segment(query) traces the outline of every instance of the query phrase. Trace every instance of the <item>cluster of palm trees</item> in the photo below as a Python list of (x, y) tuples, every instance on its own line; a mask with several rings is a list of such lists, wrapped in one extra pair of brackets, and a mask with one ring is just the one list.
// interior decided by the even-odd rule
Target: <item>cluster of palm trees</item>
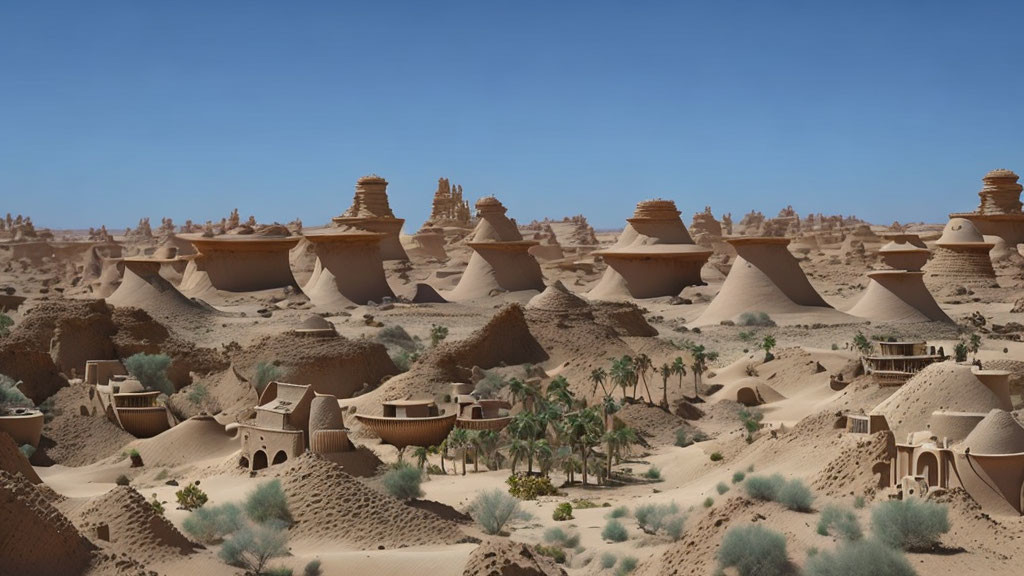
[[(599, 405), (591, 405), (576, 396), (565, 377), (559, 376), (553, 379), (543, 391), (537, 386), (512, 378), (507, 383), (508, 393), (512, 403), (523, 407), (503, 431), (475, 431), (455, 427), (439, 447), (415, 447), (413, 454), (420, 469), (424, 467), (430, 454), (440, 454), (442, 472), (447, 473), (444, 460), (451, 456), (457, 473), (457, 459), (462, 459), (462, 474), (466, 474), (469, 453), (473, 454), (473, 467), (476, 472), (481, 460), (493, 471), (508, 464), (513, 474), (524, 464), (528, 475), (538, 474), (547, 475), (557, 469), (564, 473), (569, 483), (574, 483), (578, 473), (584, 485), (588, 484), (593, 471), (602, 479), (610, 476), (613, 463), (627, 456), (638, 439), (634, 430), (609, 417), (619, 409), (619, 404), (607, 394)], [(602, 446), (604, 455), (597, 452)]]
[[(591, 371), (590, 380), (594, 385), (592, 394), (600, 387), (606, 404), (615, 388), (621, 388), (623, 403), (630, 397), (636, 402), (638, 386), (642, 383), (649, 403), (653, 404), (654, 400), (648, 385), (648, 374), (653, 372), (662, 377), (662, 397), (659, 406), (668, 411), (669, 405), (667, 392), (669, 378), (677, 375), (680, 388), (682, 390), (682, 378), (687, 375), (687, 365), (682, 357), (678, 356), (656, 368), (648, 355), (642, 353), (635, 356), (626, 355), (610, 359), (611, 365), (607, 372), (602, 366)], [(694, 377), (694, 398), (699, 398), (702, 375), (708, 370), (708, 364), (718, 359), (718, 353), (707, 349), (702, 345), (687, 341), (680, 346), (691, 354), (689, 368)]]

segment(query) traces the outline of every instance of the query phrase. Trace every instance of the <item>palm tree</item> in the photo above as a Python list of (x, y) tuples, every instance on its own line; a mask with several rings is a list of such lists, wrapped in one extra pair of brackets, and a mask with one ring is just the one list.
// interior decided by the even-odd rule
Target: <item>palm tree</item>
[(699, 386), (702, 374), (706, 371), (708, 367), (707, 363), (718, 359), (718, 352), (707, 350), (703, 345), (699, 345), (691, 342), (687, 344), (687, 348), (691, 354), (692, 358), (691, 368), (694, 375), (695, 398), (699, 398)]
[(612, 365), (610, 375), (613, 383), (622, 389), (623, 395), (623, 401), (627, 396), (626, 392), (629, 385), (633, 384), (636, 380), (636, 375), (632, 359), (629, 355), (625, 355), (620, 358), (612, 360)]
[(537, 446), (536, 442), (542, 437), (547, 425), (547, 420), (542, 418), (533, 412), (522, 412), (513, 418), (508, 427), (510, 436), (521, 441), (525, 449), (525, 453), (528, 463), (528, 473), (532, 475), (533, 469), (533, 461)]
[(474, 458), (474, 473), (479, 472), (479, 456), (481, 444), (480, 431), (472, 430), (468, 430), (467, 433), (468, 446), (473, 448)]
[(508, 446), (509, 454), (511, 458), (511, 470), (514, 475), (516, 470), (519, 461), (526, 456), (528, 450), (525, 442), (518, 438), (512, 438)]
[(565, 474), (568, 484), (574, 483), (575, 473), (581, 470), (581, 463), (578, 459), (570, 446), (560, 446), (556, 452), (556, 460), (558, 461), (561, 471)]
[(534, 448), (538, 465), (542, 474), (547, 476), (554, 464), (555, 458), (555, 453), (553, 448), (547, 439), (542, 438), (536, 441)]
[(440, 455), (441, 467), (443, 474), (447, 475), (445, 467), (445, 459), (447, 455), (447, 447), (448, 449), (447, 438), (440, 443), (438, 447), (438, 451)]
[(562, 403), (566, 410), (570, 410), (574, 402), (574, 396), (569, 388), (569, 384), (566, 378), (560, 375), (553, 379), (549, 384), (547, 390), (547, 399), (549, 402), (553, 401)]
[(611, 415), (619, 411), (620, 406), (611, 395), (605, 397), (602, 404), (602, 408), (604, 415), (604, 420), (605, 430), (610, 429), (611, 425)]
[(663, 381), (663, 397), (661, 405), (665, 410), (669, 410), (669, 406), (667, 398), (667, 382), (669, 378), (673, 373), (672, 366), (665, 362), (659, 369), (658, 371)]
[(454, 428), (450, 433), (447, 440), (450, 447), (456, 450), (456, 452), (461, 454), (462, 464), (462, 474), (464, 477), (466, 473), (467, 455), (470, 444), (469, 431), (463, 428)]
[(417, 460), (417, 466), (419, 470), (423, 470), (429, 454), (431, 449), (421, 446), (416, 446), (413, 453)]
[(608, 450), (607, 459), (607, 476), (611, 476), (612, 460), (614, 456), (616, 461), (621, 461), (622, 457), (629, 454), (632, 446), (638, 441), (637, 435), (633, 429), (628, 427), (623, 426), (607, 432), (604, 437)]
[[(648, 355), (641, 353), (633, 361), (635, 370), (639, 376), (643, 383), (647, 394), (648, 402), (653, 403), (653, 398), (650, 392), (646, 379), (646, 373), (652, 369), (653, 365), (652, 361)], [(634, 399), (636, 396), (636, 392), (637, 382), (634, 380)]]
[(686, 365), (682, 357), (676, 357), (673, 361), (671, 365), (672, 372), (678, 376), (679, 380), (679, 385), (681, 391), (682, 389), (682, 378), (687, 375)]
[(604, 396), (608, 396), (610, 394), (605, 386), (607, 378), (607, 373), (603, 367), (599, 367), (592, 370), (590, 374), (590, 381), (594, 383), (593, 393), (596, 393), (597, 386), (600, 386), (603, 392)]
[(514, 405), (518, 401), (523, 401), (528, 393), (528, 387), (524, 382), (516, 378), (513, 378), (508, 381), (508, 388), (511, 404)]
[(566, 416), (566, 431), (571, 443), (579, 448), (582, 464), (582, 479), (583, 485), (587, 484), (588, 471), (587, 462), (588, 455), (593, 445), (598, 442), (603, 428), (603, 424), (594, 407), (588, 407), (570, 414)]
[(493, 470), (497, 469), (494, 460), (494, 456), (497, 449), (500, 436), (499, 432), (492, 430), (481, 430), (476, 433), (476, 439), (478, 448), (483, 450), (484, 454), (484, 458), (487, 465), (488, 469)]

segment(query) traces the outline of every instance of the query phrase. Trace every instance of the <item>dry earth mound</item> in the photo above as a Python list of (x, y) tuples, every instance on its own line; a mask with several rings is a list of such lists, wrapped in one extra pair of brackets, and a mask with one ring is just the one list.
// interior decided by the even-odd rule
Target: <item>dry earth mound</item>
[(412, 508), (367, 486), (343, 471), (339, 466), (307, 453), (282, 470), (281, 477), (284, 491), (287, 495), (295, 523), (291, 530), (293, 540), (355, 547), (361, 549), (396, 548), (408, 546), (453, 544), (464, 537), (456, 525), (429, 512)]
[(83, 406), (87, 409), (91, 405), (88, 394), (89, 387), (83, 384), (77, 384), (62, 389), (53, 396), (54, 415), (53, 420), (44, 424), (43, 437), (33, 460), (58, 463), (67, 466), (84, 466), (105, 458), (119, 451), (134, 438), (103, 415), (83, 415), (81, 410)]
[(1, 573), (14, 575), (39, 576), (81, 574), (90, 561), (91, 545), (60, 512), (53, 507), (42, 492), (37, 489), (23, 477), (0, 470), (0, 556), (2, 560)]
[(500, 539), (492, 539), (486, 541), (476, 548), (470, 555), (463, 573), (464, 576), (557, 576), (566, 574), (565, 570), (558, 566), (553, 560), (537, 553), (526, 544)]
[(259, 362), (273, 362), (281, 366), (286, 374), (281, 380), (294, 383), (312, 385), (317, 393), (334, 395), (339, 398), (349, 398), (359, 391), (377, 386), (383, 378), (399, 372), (383, 345), (365, 340), (352, 340), (342, 337), (316, 337), (304, 336), (291, 331), (265, 337), (246, 348), (232, 355), (232, 363), (241, 374), (251, 379)]
[(875, 463), (884, 463), (888, 468), (888, 461), (895, 456), (895, 440), (891, 432), (883, 431), (862, 439), (858, 438), (842, 447), (837, 455), (818, 474), (812, 482), (812, 487), (815, 492), (837, 497), (846, 496), (860, 496), (873, 493), (878, 487), (879, 479), (871, 468)]
[(152, 438), (137, 440), (127, 447), (137, 449), (146, 465), (155, 466), (173, 466), (221, 457), (226, 457), (238, 450), (239, 446), (238, 440), (227, 434), (223, 426), (210, 416), (198, 416), (189, 419)]
[(970, 366), (947, 362), (933, 363), (914, 376), (889, 398), (878, 405), (873, 412), (885, 416), (889, 426), (896, 434), (896, 439), (901, 439), (909, 433), (926, 430), (932, 413), (938, 410), (954, 412), (987, 413), (993, 409), (1011, 409), (974, 375)]
[(0, 470), (7, 472), (13, 475), (21, 474), (22, 476), (33, 484), (40, 484), (42, 481), (34, 470), (26, 457), (21, 453), (16, 444), (10, 436), (4, 432), (0, 432)]
[(126, 486), (118, 486), (105, 494), (94, 498), (70, 513), (70, 518), (83, 533), (95, 535), (97, 526), (104, 525), (109, 527), (110, 546), (115, 550), (136, 557), (156, 561), (173, 558), (194, 552), (194, 545), (165, 518), (156, 512), (143, 496), (133, 488)]

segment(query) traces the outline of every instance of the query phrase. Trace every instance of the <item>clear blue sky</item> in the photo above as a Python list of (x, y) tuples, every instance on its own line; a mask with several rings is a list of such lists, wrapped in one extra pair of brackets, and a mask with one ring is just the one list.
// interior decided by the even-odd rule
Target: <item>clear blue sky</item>
[(519, 221), (583, 212), (599, 227), (621, 226), (638, 200), (659, 196), (674, 199), (688, 218), (709, 203), (717, 214), (759, 209), (770, 215), (789, 202), (800, 212), (854, 213), (878, 223), (944, 220), (949, 211), (974, 209), (983, 173), (999, 166), (1024, 172), (1024, 11), (1020, 2), (729, 1), (683, 2), (146, 2), (0, 2), (0, 211), (30, 214), (43, 226), (133, 225), (142, 216), (219, 220), (234, 206), (262, 221), (303, 219), (308, 225), (322, 223), (348, 206), (356, 178), (374, 171), (391, 181), (391, 205), (413, 231), (424, 221), (438, 176), (463, 184), (468, 197), (496, 194)]

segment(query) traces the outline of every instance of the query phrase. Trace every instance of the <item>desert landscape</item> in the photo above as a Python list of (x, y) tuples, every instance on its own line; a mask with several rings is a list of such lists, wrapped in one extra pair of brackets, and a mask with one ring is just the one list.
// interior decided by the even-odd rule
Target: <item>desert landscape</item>
[(324, 575), (539, 576), (863, 576), (1020, 575), (1024, 568), (1024, 222), (1015, 76), (995, 91), (990, 80), (1021, 64), (1010, 38), (976, 41), (988, 13), (834, 9), (589, 7), (327, 7), (299, 10), (119, 6), (42, 14), (26, 7), (0, 27), (12, 58), (0, 101), (15, 144), (0, 143), (0, 210), (0, 576), (313, 576)]
[[(1, 421), (5, 574), (156, 574), (303, 573), (573, 574), (826, 573), (821, 566), (856, 562), (878, 574), (1018, 573), (1024, 527), (1024, 329), (1023, 218), (1017, 174), (997, 169), (982, 176), (977, 210), (952, 213), (947, 224), (871, 225), (853, 216), (751, 212), (739, 218), (695, 210), (688, 227), (675, 200), (640, 200), (622, 230), (594, 230), (583, 215), (518, 224), (500, 199), (484, 195), (471, 207), (461, 188), (439, 178), (427, 222), (408, 235), (390, 206), (384, 177), (359, 177), (350, 206), (326, 225), (259, 223), (233, 212), (217, 222), (151, 225), (148, 217), (124, 232), (46, 230), (22, 215), (5, 218), (2, 227), (4, 335), (0, 339), (5, 408)], [(746, 554), (769, 558), (781, 552), (780, 567), (746, 565)]]

